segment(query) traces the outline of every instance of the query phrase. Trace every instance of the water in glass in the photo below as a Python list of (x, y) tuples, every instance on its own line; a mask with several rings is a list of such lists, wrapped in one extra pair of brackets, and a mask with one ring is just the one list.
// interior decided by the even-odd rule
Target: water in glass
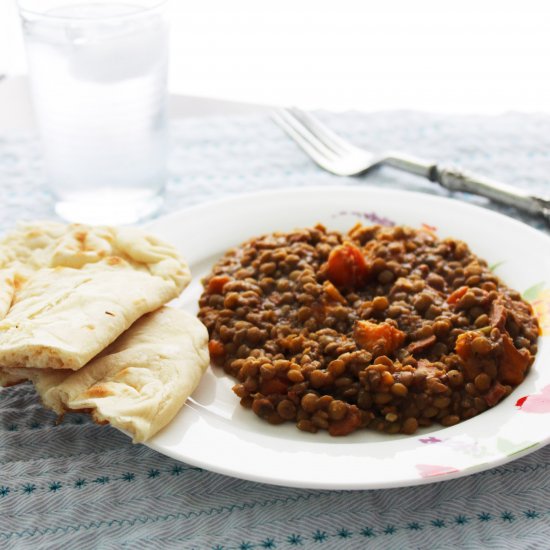
[(44, 147), (44, 156), (52, 189), (58, 200), (56, 207), (57, 213), (68, 220), (94, 223), (131, 223), (150, 215), (160, 207), (166, 179), (166, 81), (168, 41), (165, 17), (157, 10), (144, 10), (139, 6), (105, 2), (62, 6), (50, 9), (42, 16), (22, 16), (28, 54), (33, 102)]

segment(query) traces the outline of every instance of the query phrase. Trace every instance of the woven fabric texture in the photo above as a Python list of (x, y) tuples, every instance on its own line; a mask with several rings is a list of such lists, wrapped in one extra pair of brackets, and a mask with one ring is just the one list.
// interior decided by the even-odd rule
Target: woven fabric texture
[[(96, 426), (84, 415), (70, 414), (57, 426), (54, 415), (41, 407), (30, 384), (0, 390), (0, 548), (168, 548), (226, 550), (317, 548), (363, 549), (548, 548), (550, 541), (550, 446), (503, 466), (456, 480), (410, 488), (370, 491), (327, 491), (295, 489), (254, 483), (219, 475), (170, 459), (130, 440), (112, 428)], [(385, 168), (361, 180), (336, 178), (318, 169), (266, 116), (183, 119), (172, 124), (171, 175), (163, 213), (225, 196), (268, 188), (339, 184), (386, 186), (444, 195), (449, 193), (424, 180)], [(498, 117), (429, 115), (409, 112), (320, 114), (337, 132), (374, 151), (401, 150), (427, 158), (453, 163), (535, 192), (550, 192), (550, 117), (509, 113)], [(53, 218), (53, 201), (44, 179), (36, 138), (28, 135), (0, 135), (0, 234), (22, 220)], [(548, 232), (542, 221), (490, 203), (484, 199), (461, 194), (457, 198), (498, 210)]]

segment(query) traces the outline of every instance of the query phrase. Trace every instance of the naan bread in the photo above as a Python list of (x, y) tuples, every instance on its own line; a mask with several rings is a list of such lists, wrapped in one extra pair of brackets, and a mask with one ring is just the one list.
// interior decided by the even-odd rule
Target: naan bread
[(0, 377), (17, 379), (22, 377), (32, 380), (44, 404), (61, 415), (67, 411), (88, 411), (97, 423), (108, 423), (132, 435), (134, 442), (143, 442), (169, 423), (196, 387), (209, 362), (207, 330), (197, 318), (181, 310), (165, 307), (141, 318), (103, 352), (84, 367), (76, 372), (50, 369), (2, 369)]
[(27, 369), (20, 368), (10, 369), (4, 369), (0, 368), (0, 387), (9, 387), (29, 380)]
[(78, 370), (111, 343), (142, 315), (155, 310), (180, 294), (190, 280), (190, 271), (174, 248), (135, 228), (91, 227), (77, 224), (67, 225), (50, 222), (23, 225), (0, 241), (0, 366), (64, 369)]

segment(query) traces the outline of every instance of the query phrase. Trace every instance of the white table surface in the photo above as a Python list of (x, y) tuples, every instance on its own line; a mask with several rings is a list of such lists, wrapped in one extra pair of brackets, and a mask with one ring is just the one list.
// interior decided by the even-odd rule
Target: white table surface
[[(35, 127), (35, 123), (30, 96), (27, 76), (0, 78), (0, 133), (4, 132), (33, 131)], [(264, 106), (212, 98), (173, 94), (169, 94), (169, 117), (174, 118), (197, 117), (215, 115), (237, 114), (256, 113), (268, 109)]]

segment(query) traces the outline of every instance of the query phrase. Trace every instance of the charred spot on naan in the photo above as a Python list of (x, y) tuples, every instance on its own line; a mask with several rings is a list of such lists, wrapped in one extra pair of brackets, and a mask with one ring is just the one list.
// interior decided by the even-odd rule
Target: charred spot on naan
[(117, 256), (111, 256), (107, 258), (106, 263), (111, 266), (118, 266), (123, 265), (128, 263), (123, 259)]
[(81, 250), (86, 250), (85, 244), (87, 236), (87, 233), (84, 231), (78, 231), (74, 233), (75, 240), (79, 243)]
[(76, 242), (76, 246), (73, 248), (78, 252), (93, 252), (96, 256), (100, 257), (104, 256), (106, 252), (102, 249), (98, 249), (94, 242), (90, 243), (88, 238), (90, 233), (86, 231), (78, 231), (74, 233), (74, 238)]
[(130, 374), (130, 367), (128, 367), (124, 368), (115, 374), (115, 378), (118, 379), (123, 378), (127, 375)]
[(14, 276), (13, 283), (14, 289), (17, 291), (21, 289), (24, 284), (24, 283), (28, 280), (19, 273), (16, 273)]
[(151, 383), (151, 378), (149, 375), (149, 369), (141, 367), (129, 366), (122, 369), (115, 374), (112, 379), (112, 383), (117, 384), (122, 384), (126, 391), (130, 392), (134, 391), (136, 394), (140, 394), (144, 386)]
[(95, 423), (99, 425), (109, 425), (110, 423), (108, 420), (104, 419), (100, 419), (98, 415), (97, 416), (97, 412), (94, 408), (90, 414), (91, 414), (91, 417), (94, 422)]
[(95, 385), (85, 392), (84, 395), (86, 397), (97, 398), (101, 398), (110, 397), (116, 394), (105, 385)]

